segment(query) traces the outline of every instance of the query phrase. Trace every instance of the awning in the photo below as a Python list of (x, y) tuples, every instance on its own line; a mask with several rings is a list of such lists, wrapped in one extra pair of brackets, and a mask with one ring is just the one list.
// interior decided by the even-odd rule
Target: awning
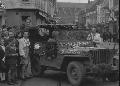
[(46, 14), (45, 16), (42, 12), (39, 12), (39, 15), (45, 18), (46, 18)]
[(43, 19), (44, 17), (46, 21), (50, 23), (56, 23), (55, 19), (54, 18), (50, 16), (45, 13), (39, 12), (39, 15), (43, 17)]

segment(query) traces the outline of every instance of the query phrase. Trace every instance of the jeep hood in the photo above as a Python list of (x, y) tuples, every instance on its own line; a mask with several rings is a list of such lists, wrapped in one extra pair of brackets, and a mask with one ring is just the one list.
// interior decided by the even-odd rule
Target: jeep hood
[(79, 54), (87, 52), (92, 49), (94, 48), (92, 44), (89, 42), (67, 42), (63, 41), (65, 42), (59, 42), (59, 50), (61, 54)]

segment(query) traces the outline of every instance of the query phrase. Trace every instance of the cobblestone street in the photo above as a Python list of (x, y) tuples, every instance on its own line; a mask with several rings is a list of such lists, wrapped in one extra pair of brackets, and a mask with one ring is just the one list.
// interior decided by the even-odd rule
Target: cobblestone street
[[(25, 81), (19, 81), (19, 84), (15, 85), (12, 86), (70, 86), (71, 86), (66, 77), (66, 75), (60, 73), (55, 71), (46, 71), (46, 74), (45, 72), (44, 76), (36, 78), (32, 78)], [(119, 82), (103, 82), (100, 80), (96, 80), (92, 78), (87, 78), (83, 79), (83, 80), (80, 86), (119, 86)], [(10, 86), (6, 84), (5, 84), (0, 84), (0, 86)], [(61, 81), (60, 79), (61, 76)], [(13, 85), (10, 85), (11, 86)]]

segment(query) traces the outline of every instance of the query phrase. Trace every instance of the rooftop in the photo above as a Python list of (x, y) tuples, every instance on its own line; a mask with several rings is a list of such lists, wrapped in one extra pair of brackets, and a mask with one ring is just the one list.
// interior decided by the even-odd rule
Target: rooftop
[(85, 7), (89, 4), (85, 3), (76, 3), (64, 2), (57, 2), (57, 7), (61, 7), (68, 8), (66, 7), (71, 8), (87, 8)]

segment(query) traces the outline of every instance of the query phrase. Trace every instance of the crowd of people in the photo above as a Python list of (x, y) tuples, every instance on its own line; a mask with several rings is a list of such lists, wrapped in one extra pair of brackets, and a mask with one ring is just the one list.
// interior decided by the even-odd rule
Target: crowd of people
[(21, 79), (24, 80), (27, 78), (31, 77), (32, 76), (31, 69), (31, 65), (29, 52), (30, 42), (28, 37), (29, 35), (28, 31), (18, 31), (16, 34), (11, 26), (11, 28), (3, 27), (5, 28), (0, 28), (0, 82), (6, 82), (10, 85), (12, 85), (17, 84), (17, 80)]

